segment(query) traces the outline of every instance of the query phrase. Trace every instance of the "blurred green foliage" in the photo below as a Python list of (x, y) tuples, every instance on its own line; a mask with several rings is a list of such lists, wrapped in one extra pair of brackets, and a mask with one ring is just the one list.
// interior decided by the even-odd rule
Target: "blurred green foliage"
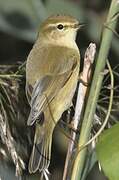
[(88, 9), (86, 10), (82, 3), (83, 2), (75, 3), (70, 0), (46, 0), (44, 4), (41, 0), (20, 0), (22, 1), (14, 0), (8, 0), (6, 1), (0, 0), (0, 29), (4, 31), (15, 35), (26, 40), (33, 41), (35, 38), (35, 34), (39, 25), (44, 19), (50, 15), (60, 13), (65, 14), (69, 14), (76, 17), (81, 21), (86, 22), (84, 21), (89, 22), (89, 27), (85, 29), (87, 29), (87, 31), (92, 38), (95, 39), (99, 38), (99, 33), (101, 28), (100, 25), (101, 25), (100, 18), (98, 14), (94, 16), (93, 12), (88, 11)]
[(28, 41), (34, 41), (36, 36), (36, 33), (40, 23), (47, 17), (52, 14), (59, 13), (71, 14), (72, 15), (78, 17), (82, 17), (81, 12), (77, 6), (74, 3), (66, 1), (60, 0), (61, 1), (55, 0), (50, 0), (45, 2), (45, 4), (40, 0), (20, 0), (22, 1), (14, 0), (8, 0), (6, 1), (0, 0), (0, 28), (1, 30), (16, 36), (24, 39)]

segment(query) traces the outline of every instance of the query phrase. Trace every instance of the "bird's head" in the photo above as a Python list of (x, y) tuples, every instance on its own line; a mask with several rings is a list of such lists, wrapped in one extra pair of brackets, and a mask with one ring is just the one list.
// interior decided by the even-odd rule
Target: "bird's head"
[(55, 15), (57, 16), (52, 16), (45, 20), (41, 25), (39, 33), (40, 37), (44, 38), (42, 39), (47, 39), (51, 41), (52, 42), (56, 42), (54, 43), (60, 42), (64, 42), (64, 44), (67, 40), (68, 42), (71, 41), (75, 41), (76, 35), (77, 30), (79, 29), (81, 25), (80, 24), (78, 20), (71, 16), (63, 15)]

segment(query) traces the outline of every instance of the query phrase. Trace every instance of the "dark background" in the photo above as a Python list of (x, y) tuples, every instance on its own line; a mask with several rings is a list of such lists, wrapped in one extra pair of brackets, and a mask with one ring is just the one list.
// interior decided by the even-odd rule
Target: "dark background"
[[(86, 26), (79, 31), (77, 37), (77, 43), (80, 49), (82, 58), (83, 60), (84, 53), (90, 42), (95, 42), (97, 46), (97, 52), (98, 54), (99, 45), (101, 37), (101, 32), (110, 4), (110, 0), (89, 0), (91, 1), (85, 0), (46, 0), (42, 1), (38, 0), (19, 0), (21, 1), (15, 0), (0, 0), (0, 64), (12, 64), (25, 61), (29, 53), (36, 38), (38, 29), (41, 22), (50, 15), (58, 13), (74, 15), (80, 22), (86, 23)], [(52, 157), (51, 168), (51, 180), (61, 180), (67, 147), (67, 138), (56, 128), (54, 136)], [(119, 49), (118, 38), (114, 36), (111, 50), (109, 55), (109, 59), (113, 67), (119, 63)], [(95, 180), (93, 179), (101, 180), (105, 179), (103, 175), (98, 168), (98, 163), (93, 168), (91, 173), (87, 178), (87, 180)], [(11, 169), (9, 173), (10, 174), (9, 179), (5, 174), (7, 173), (3, 173), (3, 170), (1, 170), (4, 175), (3, 176), (5, 180), (15, 180), (14, 174)]]

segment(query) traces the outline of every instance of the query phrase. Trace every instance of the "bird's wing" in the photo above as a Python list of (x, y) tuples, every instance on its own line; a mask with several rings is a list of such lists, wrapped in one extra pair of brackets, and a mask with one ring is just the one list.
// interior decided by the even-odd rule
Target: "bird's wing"
[(70, 77), (73, 71), (77, 64), (77, 61), (76, 56), (72, 56), (68, 59), (70, 60), (65, 60), (60, 63), (60, 57), (56, 60), (59, 61), (59, 63), (57, 63), (57, 72), (55, 67), (54, 72), (55, 73), (46, 74), (39, 79), (35, 84), (33, 88), (32, 93), (30, 92), (30, 88), (28, 84), (27, 85), (26, 89), (28, 96), (30, 97), (31, 95), (31, 101), (29, 97), (30, 103), (31, 109), (31, 110), (27, 123), (28, 125), (32, 125), (35, 121), (39, 120), (40, 115), (43, 110), (44, 110), (57, 94), (60, 90), (66, 83)]
[(35, 84), (31, 97), (30, 106), (31, 106), (31, 110), (27, 123), (28, 125), (32, 125), (39, 117), (42, 111), (43, 111), (56, 95), (62, 87), (63, 87), (70, 76), (71, 74), (71, 72), (66, 72), (68, 73), (64, 73), (64, 74), (52, 77), (51, 75), (46, 76), (41, 79)]

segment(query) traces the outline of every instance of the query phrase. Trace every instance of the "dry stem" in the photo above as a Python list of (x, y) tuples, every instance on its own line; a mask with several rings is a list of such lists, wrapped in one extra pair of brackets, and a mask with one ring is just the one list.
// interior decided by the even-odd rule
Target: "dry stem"
[[(81, 77), (80, 75), (82, 81), (88, 84), (89, 82), (91, 71), (91, 66), (94, 60), (94, 56), (96, 51), (96, 45), (94, 43), (90, 43), (90, 44), (86, 51), (84, 59), (84, 64), (83, 71), (81, 75)], [(87, 88), (87, 86), (86, 86), (82, 83), (79, 84), (77, 100), (76, 105), (75, 111), (74, 120), (72, 120), (72, 123), (73, 129), (77, 129), (79, 122), (81, 118), (81, 114), (83, 107), (86, 94)], [(63, 180), (66, 180), (69, 166), (69, 163), (71, 159), (74, 147), (74, 143), (76, 138), (76, 133), (74, 132), (72, 132), (71, 136), (73, 140), (74, 141), (69, 140), (68, 150), (66, 159), (65, 164), (64, 172), (63, 176)]]

